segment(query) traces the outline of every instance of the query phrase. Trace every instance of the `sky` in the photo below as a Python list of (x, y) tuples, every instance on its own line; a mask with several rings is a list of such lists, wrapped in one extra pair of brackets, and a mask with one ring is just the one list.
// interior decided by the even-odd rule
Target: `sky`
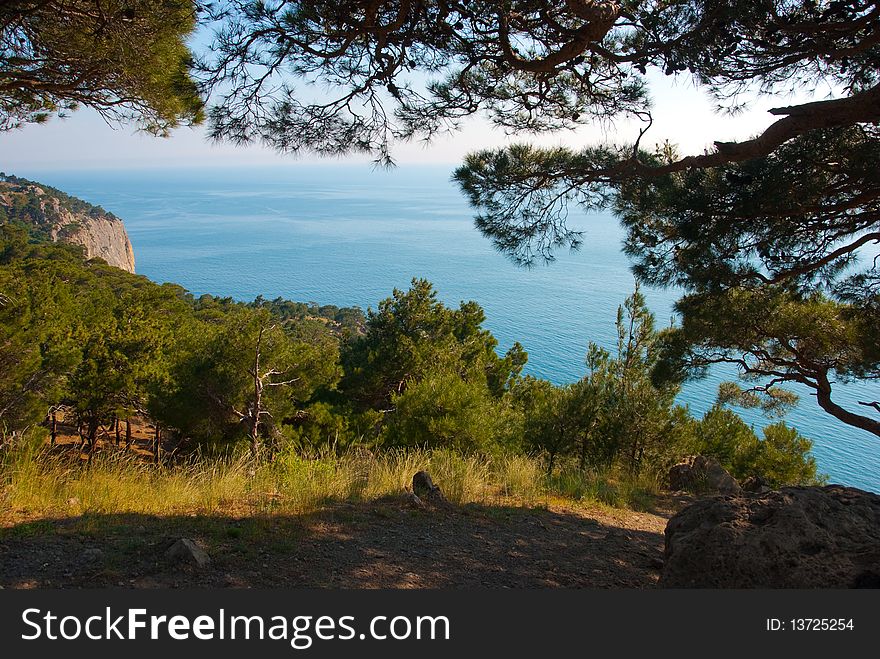
[[(0, 171), (23, 174), (44, 170), (241, 166), (323, 162), (312, 156), (296, 157), (281, 155), (257, 144), (245, 147), (210, 142), (203, 127), (177, 129), (169, 138), (159, 138), (135, 131), (131, 126), (110, 126), (94, 111), (81, 109), (65, 119), (53, 118), (48, 123), (0, 133)], [(780, 104), (780, 99), (757, 98), (748, 111), (735, 116), (714, 112), (714, 101), (685, 77), (671, 78), (649, 71), (649, 82), (654, 104), (654, 125), (641, 144), (648, 147), (667, 139), (679, 145), (682, 155), (700, 153), (716, 140), (728, 141), (747, 138), (760, 132), (775, 120), (766, 110)], [(591, 126), (569, 132), (511, 138), (482, 120), (476, 119), (467, 123), (461, 131), (451, 136), (443, 136), (426, 146), (419, 142), (399, 144), (391, 151), (398, 164), (458, 164), (470, 150), (526, 141), (546, 146), (564, 145), (574, 147), (591, 143), (631, 141), (637, 134), (637, 125), (624, 123), (609, 127)], [(360, 155), (340, 159), (347, 163), (371, 163), (370, 156)]]

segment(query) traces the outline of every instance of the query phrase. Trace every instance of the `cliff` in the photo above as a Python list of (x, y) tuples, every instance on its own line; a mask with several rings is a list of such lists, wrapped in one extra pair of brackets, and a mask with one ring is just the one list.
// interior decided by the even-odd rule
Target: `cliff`
[(25, 225), (33, 236), (83, 246), (86, 258), (100, 258), (111, 265), (133, 273), (135, 268), (135, 260), (133, 250), (122, 220), (103, 209), (66, 194), (55, 188), (16, 177), (0, 174), (0, 222), (10, 221)]

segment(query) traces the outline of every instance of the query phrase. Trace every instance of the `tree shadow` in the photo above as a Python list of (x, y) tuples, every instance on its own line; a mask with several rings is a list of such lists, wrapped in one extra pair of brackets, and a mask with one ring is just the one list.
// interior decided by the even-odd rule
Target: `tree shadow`
[[(93, 514), (24, 522), (0, 530), (0, 585), (14, 588), (149, 587), (452, 588), (655, 588), (662, 563), (663, 531), (639, 530), (603, 514), (594, 520), (578, 512), (507, 506), (472, 505), (419, 509), (397, 496), (373, 501), (332, 503), (318, 512), (300, 515), (275, 514), (241, 517), (217, 515), (158, 516), (139, 514)], [(210, 554), (212, 563), (203, 568), (170, 560), (164, 555), (168, 547), (183, 536), (194, 540)]]

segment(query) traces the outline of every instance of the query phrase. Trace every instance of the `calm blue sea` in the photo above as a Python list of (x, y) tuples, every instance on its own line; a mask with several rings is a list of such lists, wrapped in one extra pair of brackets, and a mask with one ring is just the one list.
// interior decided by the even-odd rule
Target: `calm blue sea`
[[(505, 349), (518, 339), (530, 354), (527, 372), (562, 384), (582, 377), (588, 340), (613, 348), (615, 311), (635, 284), (620, 248), (622, 233), (616, 221), (606, 214), (572, 218), (587, 232), (584, 246), (577, 254), (562, 253), (554, 264), (525, 270), (514, 266), (473, 229), (471, 211), (450, 179), (450, 167), (404, 166), (394, 171), (373, 171), (367, 166), (334, 165), (270, 167), (102, 171), (19, 171), (14, 173), (44, 182), (109, 210), (124, 219), (135, 250), (137, 271), (158, 282), (177, 282), (196, 294), (208, 293), (250, 300), (259, 295), (326, 304), (373, 306), (395, 288), (406, 288), (413, 276), (432, 280), (445, 303), (476, 299), (486, 311), (487, 325)], [(821, 470), (837, 482), (880, 492), (880, 440), (869, 433), (845, 426), (821, 411), (806, 390), (801, 403), (787, 420), (815, 442), (814, 451)], [(706, 380), (688, 384), (680, 397), (698, 416), (713, 403), (720, 380), (731, 379), (732, 371), (718, 372)], [(669, 322), (677, 290), (645, 290), (660, 325)], [(873, 394), (866, 385), (848, 385), (837, 397), (846, 404)], [(744, 413), (751, 424), (767, 423), (759, 414)]]

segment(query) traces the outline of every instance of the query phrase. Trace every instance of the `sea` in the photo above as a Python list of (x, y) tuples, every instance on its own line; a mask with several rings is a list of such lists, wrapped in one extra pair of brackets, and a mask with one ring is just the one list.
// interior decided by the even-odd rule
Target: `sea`
[[(453, 166), (403, 165), (389, 171), (364, 165), (300, 163), (282, 166), (210, 167), (59, 171), (31, 170), (14, 173), (56, 187), (122, 217), (135, 250), (137, 272), (155, 281), (178, 283), (197, 295), (205, 293), (248, 301), (259, 295), (269, 299), (279, 296), (297, 301), (374, 308), (395, 289), (407, 289), (413, 277), (431, 280), (441, 300), (451, 305), (473, 299), (486, 311), (485, 326), (497, 337), (502, 351), (518, 340), (529, 353), (527, 373), (559, 383), (574, 382), (585, 374), (584, 358), (590, 340), (612, 350), (616, 343), (615, 318), (618, 307), (635, 286), (628, 259), (621, 251), (623, 232), (613, 215), (571, 212), (570, 225), (585, 232), (580, 251), (559, 253), (554, 262), (526, 269), (516, 266), (473, 227), (473, 212), (451, 178)], [(880, 493), (880, 438), (843, 424), (822, 411), (806, 388), (794, 388), (802, 400), (785, 420), (814, 442), (813, 453), (821, 470), (831, 481)], [(738, 377), (732, 368), (717, 368), (702, 380), (687, 383), (678, 399), (699, 417), (714, 403), (720, 382)], [(675, 321), (673, 306), (681, 290), (642, 288), (660, 327)], [(857, 410), (857, 400), (880, 398), (877, 384), (845, 383), (834, 387), (839, 402)], [(755, 410), (738, 410), (756, 429), (771, 422)]]

